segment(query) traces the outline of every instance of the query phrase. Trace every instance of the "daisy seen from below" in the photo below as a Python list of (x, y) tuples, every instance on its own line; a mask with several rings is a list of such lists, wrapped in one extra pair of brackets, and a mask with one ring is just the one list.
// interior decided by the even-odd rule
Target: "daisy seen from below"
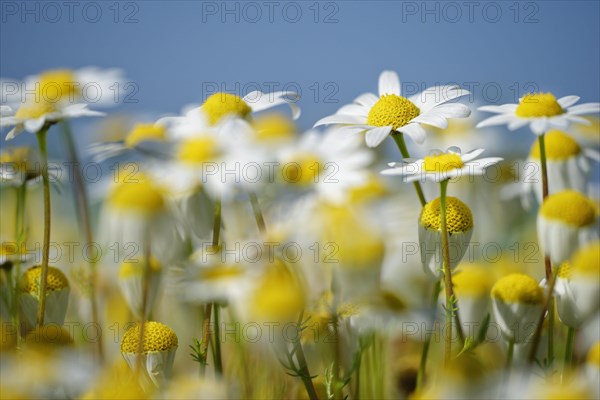
[(397, 74), (392, 71), (383, 71), (379, 78), (379, 96), (372, 93), (366, 93), (356, 98), (353, 103), (342, 107), (333, 115), (324, 118), (318, 121), (315, 126), (335, 124), (342, 125), (348, 130), (358, 132), (366, 132), (365, 140), (368, 147), (375, 147), (382, 143), (386, 137), (393, 133), (400, 133), (405, 134), (418, 144), (423, 143), (427, 134), (421, 124), (429, 125), (440, 128), (446, 128), (448, 124), (447, 118), (462, 118), (470, 116), (470, 109), (465, 105), (456, 103), (444, 104), (455, 99), (471, 93), (455, 85), (431, 87), (422, 92), (408, 98), (401, 96), (401, 85)]
[(507, 125), (508, 129), (512, 131), (522, 127), (528, 125), (534, 134), (543, 136), (550, 128), (561, 129), (566, 129), (571, 122), (590, 125), (590, 122), (579, 115), (591, 114), (600, 112), (600, 103), (587, 103), (576, 105), (580, 97), (571, 95), (562, 97), (558, 99), (551, 93), (540, 93), (529, 93), (519, 99), (519, 104), (491, 105), (480, 107), (479, 111), (491, 112), (499, 115), (490, 117), (478, 123), (477, 128), (496, 125)]

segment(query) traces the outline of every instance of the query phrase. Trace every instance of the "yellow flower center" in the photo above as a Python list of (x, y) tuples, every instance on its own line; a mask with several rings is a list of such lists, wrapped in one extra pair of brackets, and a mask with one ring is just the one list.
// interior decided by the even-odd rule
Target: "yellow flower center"
[(564, 279), (569, 279), (572, 277), (573, 273), (573, 269), (571, 263), (567, 262), (565, 262), (559, 266), (558, 273), (558, 277)]
[[(450, 234), (469, 231), (473, 228), (473, 219), (471, 211), (467, 205), (455, 197), (448, 196), (446, 199), (446, 222), (448, 233)], [(432, 230), (441, 230), (441, 206), (440, 197), (429, 202), (423, 207), (420, 218), (420, 224), (426, 228)]]
[(219, 156), (220, 152), (217, 140), (209, 136), (205, 137), (192, 138), (183, 140), (178, 149), (177, 158), (184, 163), (192, 165), (198, 165), (213, 160)]
[[(144, 333), (142, 350), (142, 354), (146, 354), (152, 352), (159, 352), (168, 350), (178, 346), (178, 338), (174, 331), (166, 325), (158, 322), (150, 321), (144, 324)], [(136, 323), (133, 327), (129, 328), (124, 335), (121, 342), (121, 353), (137, 353), (139, 348), (140, 324)]]
[(384, 126), (391, 126), (394, 130), (406, 125), (410, 121), (415, 118), (420, 114), (419, 108), (409, 100), (404, 97), (393, 94), (384, 94), (371, 109), (368, 114), (367, 123), (368, 125), (381, 127)]
[(460, 155), (451, 153), (443, 153), (441, 154), (426, 156), (424, 159), (423, 167), (425, 171), (430, 172), (437, 172), (435, 173), (447, 172), (454, 169), (459, 169), (465, 166)]
[(202, 268), (199, 274), (199, 279), (204, 280), (219, 280), (223, 279), (226, 280), (241, 275), (243, 271), (242, 269), (234, 265), (217, 265), (217, 266), (206, 268)]
[(544, 294), (543, 290), (533, 278), (527, 275), (515, 273), (517, 274), (511, 274), (498, 280), (492, 289), (492, 297), (493, 297), (505, 303), (515, 303), (540, 304), (544, 301)]
[(596, 206), (594, 202), (582, 194), (572, 190), (565, 190), (549, 196), (545, 199), (540, 209), (541, 215), (550, 220), (557, 220), (576, 227), (582, 227), (590, 225), (594, 223), (598, 215)]
[(573, 270), (573, 274), (578, 274), (594, 278), (597, 283), (600, 278), (600, 241), (597, 241), (584, 247), (576, 252), (572, 259)]
[(125, 140), (125, 145), (129, 147), (133, 147), (142, 142), (147, 141), (164, 141), (166, 137), (166, 130), (164, 126), (152, 124), (136, 124)]
[(350, 208), (346, 205), (325, 205), (319, 216), (324, 225), (321, 242), (327, 244), (322, 255), (325, 262), (334, 262), (345, 268), (376, 268), (381, 265), (384, 256), (385, 246), (383, 239)]
[(80, 94), (81, 90), (73, 72), (70, 70), (64, 69), (66, 70), (56, 70), (44, 72), (40, 76), (38, 91), (39, 96), (43, 101), (56, 102), (62, 100), (67, 100), (74, 101)]
[(562, 114), (564, 113), (564, 111), (557, 101), (554, 95), (550, 93), (535, 93), (531, 94), (528, 94), (523, 97), (516, 110), (516, 115), (523, 118), (534, 117), (549, 117)]
[(593, 365), (597, 367), (598, 368), (600, 368), (600, 341), (597, 341), (590, 349), (587, 356), (587, 362), (589, 365)]
[(255, 119), (252, 124), (255, 130), (257, 139), (263, 141), (283, 139), (291, 139), (296, 131), (296, 127), (292, 120), (284, 115), (277, 113), (273, 113), (262, 116)]
[(114, 187), (107, 200), (111, 205), (117, 208), (135, 211), (139, 211), (150, 214), (162, 211), (165, 206), (165, 200), (162, 193), (158, 187), (154, 185), (151, 181), (142, 176), (138, 175), (137, 177), (117, 183)]
[(282, 166), (282, 174), (286, 182), (301, 185), (307, 185), (313, 183), (317, 183), (319, 180), (320, 174), (323, 170), (324, 166), (320, 158), (313, 154), (309, 153), (301, 153), (294, 156), (294, 158)]
[(209, 119), (209, 122), (214, 125), (225, 116), (229, 115), (233, 115), (244, 118), (251, 113), (252, 109), (243, 99), (236, 95), (220, 92), (214, 94), (207, 98), (202, 107)]
[[(22, 291), (37, 296), (40, 290), (41, 272), (41, 266), (38, 265), (30, 268), (23, 274), (20, 280), (20, 287)], [(47, 282), (47, 291), (56, 291), (70, 287), (67, 279), (63, 272), (57, 268), (52, 267), (48, 267)]]
[(305, 294), (297, 280), (279, 258), (270, 266), (256, 288), (253, 298), (252, 309), (255, 316), (275, 321), (286, 320), (290, 318), (297, 318), (298, 313), (305, 307)]
[(56, 109), (52, 103), (44, 102), (35, 102), (21, 105), (16, 113), (14, 117), (25, 120), (30, 119), (37, 119), (47, 114), (52, 113), (56, 111)]
[[(119, 271), (119, 278), (126, 278), (134, 276), (142, 276), (146, 267), (146, 263), (145, 259), (141, 259), (136, 262), (125, 262), (121, 264)], [(155, 257), (150, 257), (149, 267), (150, 269), (150, 273), (161, 273), (162, 267)]]
[[(550, 130), (545, 135), (545, 150), (547, 159), (552, 160), (564, 160), (580, 154), (581, 149), (577, 142), (569, 136), (563, 132), (558, 130)], [(536, 141), (532, 146), (530, 154), (530, 157), (534, 159), (540, 160), (540, 154), (539, 145)]]
[(494, 279), (493, 272), (487, 268), (481, 267), (468, 267), (456, 273), (452, 277), (455, 293), (459, 296), (468, 296), (481, 297), (488, 296), (494, 283)]

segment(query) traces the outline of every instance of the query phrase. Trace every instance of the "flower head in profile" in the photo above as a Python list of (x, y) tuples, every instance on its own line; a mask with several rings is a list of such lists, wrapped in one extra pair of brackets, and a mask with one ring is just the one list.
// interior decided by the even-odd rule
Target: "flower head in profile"
[(466, 105), (455, 103), (445, 104), (450, 101), (470, 93), (455, 85), (431, 87), (422, 92), (408, 98), (401, 95), (401, 85), (397, 74), (392, 71), (383, 71), (379, 78), (379, 96), (371, 93), (366, 93), (356, 98), (353, 103), (342, 107), (333, 115), (324, 118), (318, 121), (315, 126), (334, 124), (343, 125), (349, 130), (355, 132), (366, 132), (366, 144), (370, 147), (377, 147), (391, 132), (400, 132), (410, 137), (416, 143), (423, 143), (426, 136), (425, 130), (420, 124), (424, 124), (440, 128), (446, 128), (448, 124), (447, 118), (462, 118), (470, 116), (470, 110)]
[(483, 175), (487, 167), (499, 162), (503, 159), (498, 157), (493, 157), (477, 159), (478, 156), (486, 150), (478, 149), (462, 154), (460, 148), (456, 147), (450, 147), (444, 152), (440, 150), (434, 150), (430, 155), (416, 161), (408, 159), (404, 160), (400, 163), (395, 162), (387, 164), (393, 168), (384, 170), (381, 173), (385, 175), (397, 175), (403, 177), (404, 182), (423, 181), (432, 181), (437, 182), (469, 175)]
[(596, 113), (600, 112), (600, 103), (587, 103), (575, 105), (581, 97), (570, 95), (558, 99), (551, 93), (540, 93), (527, 94), (519, 99), (519, 104), (506, 104), (498, 106), (493, 105), (480, 107), (479, 110), (498, 114), (482, 121), (476, 126), (479, 128), (489, 126), (506, 124), (511, 131), (529, 125), (535, 135), (542, 135), (550, 129), (566, 129), (571, 122), (589, 125), (591, 123), (580, 115)]

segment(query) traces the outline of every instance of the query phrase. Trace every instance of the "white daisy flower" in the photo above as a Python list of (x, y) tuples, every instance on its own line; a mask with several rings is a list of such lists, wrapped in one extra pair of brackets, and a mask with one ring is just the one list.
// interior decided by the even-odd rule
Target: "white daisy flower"
[(481, 325), (488, 312), (490, 304), (490, 294), (494, 282), (492, 271), (488, 268), (471, 264), (459, 269), (452, 277), (453, 286), (453, 290), (457, 297), (460, 305), (460, 319), (463, 330), (466, 335), (474, 339), (481, 327)]
[(511, 274), (498, 280), (493, 287), (491, 292), (494, 317), (499, 326), (504, 337), (509, 341), (516, 343), (523, 343), (534, 333), (535, 327), (544, 306), (544, 292), (536, 280), (527, 275), (521, 274)]
[[(130, 310), (136, 318), (141, 319), (142, 317), (148, 318), (151, 313), (158, 294), (161, 278), (162, 267), (155, 257), (151, 257), (147, 266), (144, 258), (140, 257), (140, 259), (124, 261), (120, 266), (118, 276), (119, 285)], [(144, 276), (146, 268), (149, 267), (148, 276), (148, 296), (146, 300), (146, 307), (145, 311), (143, 310), (144, 284)]]
[(598, 225), (598, 208), (597, 203), (578, 192), (570, 190), (565, 190), (548, 196), (544, 201), (538, 212), (537, 229), (540, 246), (544, 254), (549, 256), (553, 264), (559, 265), (569, 259), (574, 252), (582, 246), (599, 238)]
[(575, 105), (581, 97), (571, 95), (558, 99), (551, 93), (540, 93), (527, 94), (519, 99), (519, 104), (506, 104), (498, 106), (492, 105), (480, 107), (479, 110), (499, 114), (479, 122), (477, 128), (483, 127), (506, 124), (511, 132), (528, 124), (535, 135), (542, 135), (550, 129), (566, 129), (571, 122), (589, 125), (591, 123), (580, 115), (596, 113), (600, 112), (600, 103), (587, 103)]
[(577, 328), (581, 327), (583, 323), (589, 320), (600, 308), (600, 242), (596, 242), (584, 247), (573, 255), (572, 262), (568, 262), (561, 265), (558, 273), (555, 290), (558, 314), (561, 321), (566, 325), (572, 328)]
[(116, 105), (132, 91), (128, 87), (122, 70), (114, 68), (104, 69), (90, 66), (75, 70), (65, 69), (58, 69), (45, 71), (37, 75), (27, 77), (22, 81), (7, 79), (2, 79), (2, 86), (7, 104), (27, 103), (31, 101), (55, 103), (63, 107), (69, 104), (82, 103), (92, 104), (96, 107)]
[(421, 181), (424, 182), (428, 180), (436, 182), (441, 182), (445, 180), (470, 175), (483, 175), (486, 168), (500, 162), (503, 158), (495, 157), (476, 159), (485, 149), (477, 149), (461, 155), (461, 149), (457, 147), (450, 147), (444, 152), (440, 150), (436, 150), (432, 151), (431, 155), (416, 161), (408, 159), (398, 163), (394, 162), (387, 164), (394, 168), (383, 170), (381, 173), (385, 175), (397, 175), (402, 176), (405, 182)]
[(245, 119), (254, 113), (268, 109), (282, 104), (286, 104), (291, 108), (293, 119), (299, 118), (300, 114), (300, 109), (295, 103), (299, 97), (296, 93), (288, 91), (282, 91), (270, 93), (264, 93), (260, 91), (253, 91), (242, 97), (233, 94), (221, 92), (215, 93), (207, 98), (200, 108), (206, 115), (210, 124), (213, 125), (219, 122), (225, 117), (236, 117)]
[(346, 130), (357, 132), (366, 132), (366, 145), (374, 148), (384, 141), (387, 136), (394, 132), (400, 132), (410, 137), (415, 142), (420, 144), (424, 142), (427, 133), (421, 124), (429, 125), (440, 128), (446, 128), (448, 124), (447, 118), (462, 118), (470, 116), (470, 109), (465, 105), (456, 103), (444, 104), (455, 99), (471, 93), (455, 85), (431, 87), (420, 93), (408, 98), (401, 96), (401, 85), (397, 74), (392, 71), (383, 71), (379, 78), (379, 96), (371, 93), (366, 93), (356, 98), (352, 104), (343, 106), (333, 115), (324, 118), (318, 121), (315, 126), (334, 124), (343, 125)]
[(22, 104), (16, 111), (12, 108), (8, 106), (2, 106), (2, 114), (0, 117), (0, 128), (14, 126), (14, 128), (6, 135), (6, 140), (11, 140), (25, 130), (35, 134), (45, 126), (52, 124), (64, 119), (70, 119), (88, 116), (101, 116), (105, 115), (104, 113), (90, 110), (87, 108), (87, 104), (74, 104), (61, 108), (57, 107), (56, 103), (35, 102)]
[[(545, 150), (550, 194), (570, 189), (583, 193), (588, 192), (588, 179), (593, 171), (592, 162), (600, 162), (600, 154), (595, 150), (581, 147), (575, 140), (564, 132), (557, 130), (550, 130), (545, 135)], [(524, 208), (529, 209), (531, 205), (531, 196), (533, 192), (538, 203), (542, 202), (541, 171), (541, 163), (539, 146), (537, 142), (532, 145), (529, 157), (521, 170), (523, 181), (509, 185), (503, 189), (503, 197), (510, 198), (519, 194)]]
[(322, 133), (312, 130), (307, 132), (300, 136), (299, 140), (281, 148), (277, 156), (280, 181), (292, 187), (313, 189), (328, 200), (339, 202), (344, 201), (350, 194), (351, 189), (367, 183), (369, 176), (367, 168), (374, 158), (373, 154), (362, 146), (362, 139), (357, 135), (349, 136), (339, 129), (334, 128)]

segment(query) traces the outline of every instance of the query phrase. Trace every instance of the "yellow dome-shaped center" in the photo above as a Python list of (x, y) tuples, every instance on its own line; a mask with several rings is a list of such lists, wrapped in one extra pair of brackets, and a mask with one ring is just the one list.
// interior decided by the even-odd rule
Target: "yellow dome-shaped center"
[(177, 153), (177, 158), (183, 163), (191, 165), (199, 165), (203, 163), (212, 161), (218, 157), (220, 153), (220, 150), (216, 139), (209, 136), (204, 137), (190, 138), (182, 141), (179, 146)]
[(164, 126), (152, 124), (136, 124), (125, 140), (125, 145), (129, 147), (133, 147), (138, 144), (145, 141), (164, 141), (166, 138), (166, 130)]
[(393, 94), (387, 94), (380, 97), (376, 104), (372, 107), (368, 114), (367, 123), (368, 125), (381, 127), (384, 126), (391, 126), (395, 130), (405, 125), (420, 114), (419, 108), (409, 100), (404, 97)]
[(536, 117), (549, 117), (559, 115), (564, 113), (564, 111), (557, 101), (554, 95), (550, 93), (534, 93), (523, 96), (516, 110), (516, 115), (523, 118)]
[(567, 262), (565, 262), (559, 266), (558, 273), (558, 277), (564, 279), (569, 279), (572, 277), (573, 273), (573, 269), (571, 263)]
[(74, 101), (80, 96), (82, 88), (77, 81), (74, 72), (65, 68), (60, 70), (54, 70), (45, 72), (40, 75), (39, 86), (37, 87), (38, 93), (42, 101), (56, 102), (61, 100)]
[[(446, 222), (448, 233), (450, 234), (469, 231), (473, 228), (473, 219), (471, 211), (467, 205), (455, 197), (448, 196), (446, 199)], [(430, 230), (441, 230), (441, 204), (440, 197), (429, 202), (423, 207), (420, 218), (420, 224)]]
[(459, 169), (464, 167), (464, 163), (461, 158), (460, 155), (451, 153), (444, 153), (442, 154), (427, 156), (424, 159), (423, 167), (425, 171), (430, 172), (435, 172), (439, 173), (443, 172), (447, 172), (454, 169)]
[(566, 190), (548, 196), (544, 201), (540, 209), (541, 215), (547, 219), (560, 221), (569, 225), (576, 227), (582, 227), (590, 225), (596, 221), (597, 215), (597, 208), (594, 202), (582, 194), (572, 190)]
[(232, 115), (244, 118), (251, 113), (252, 109), (243, 99), (236, 95), (220, 92), (212, 95), (207, 98), (202, 107), (203, 110), (208, 117), (211, 124), (215, 124), (224, 117), (228, 115)]
[(540, 304), (544, 301), (544, 294), (543, 290), (533, 278), (527, 275), (518, 273), (516, 274), (511, 274), (498, 280), (492, 289), (492, 297), (493, 297), (505, 303), (515, 303)]
[(573, 274), (578, 274), (594, 278), (597, 283), (600, 278), (600, 241), (596, 241), (596, 242), (589, 244), (576, 252), (572, 259), (573, 270)]
[(43, 102), (37, 102), (27, 103), (19, 107), (14, 117), (25, 120), (30, 119), (37, 119), (47, 114), (57, 111), (53, 103)]
[[(552, 160), (564, 160), (576, 156), (581, 153), (581, 149), (577, 142), (564, 132), (557, 130), (550, 130), (545, 135), (545, 151), (547, 159)], [(540, 152), (539, 145), (536, 141), (532, 146), (530, 154), (530, 157), (537, 160), (540, 160)]]
[[(144, 324), (144, 335), (143, 340), (142, 353), (166, 351), (178, 346), (178, 338), (174, 331), (166, 325), (158, 322), (150, 321)], [(137, 353), (139, 348), (140, 326), (138, 322), (136, 325), (127, 330), (122, 339), (121, 344), (121, 353)]]
[(489, 268), (469, 266), (452, 275), (452, 279), (455, 293), (459, 296), (473, 296), (480, 297), (489, 296), (492, 287), (494, 283), (494, 274)]
[(304, 185), (313, 184), (319, 182), (320, 175), (324, 168), (324, 165), (320, 158), (316, 155), (311, 153), (298, 153), (290, 161), (283, 164), (282, 167), (282, 174), (286, 182), (295, 184)]
[[(21, 276), (20, 287), (23, 292), (29, 293), (34, 295), (38, 295), (40, 289), (40, 285), (42, 268), (38, 265), (30, 268)], [(48, 267), (47, 282), (47, 291), (56, 291), (70, 287), (67, 279), (63, 272), (59, 269), (54, 267)]]
[(164, 209), (166, 202), (160, 189), (148, 179), (139, 173), (135, 178), (117, 183), (108, 197), (107, 200), (113, 207), (126, 210), (142, 212), (149, 214), (162, 211)]

